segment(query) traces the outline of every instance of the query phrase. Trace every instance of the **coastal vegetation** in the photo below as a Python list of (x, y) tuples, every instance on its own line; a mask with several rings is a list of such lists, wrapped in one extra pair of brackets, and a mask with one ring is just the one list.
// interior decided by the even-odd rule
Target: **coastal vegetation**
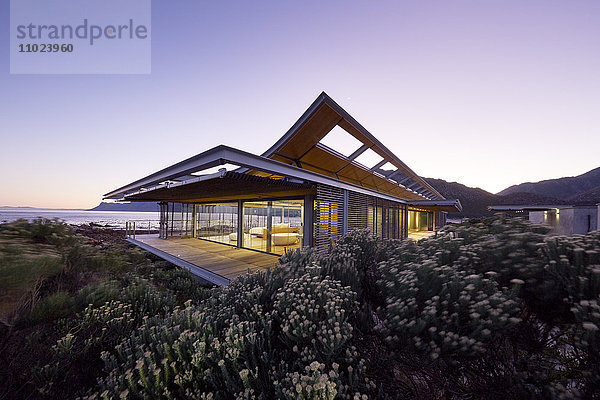
[(79, 232), (57, 221), (16, 222), (0, 225), (1, 349), (2, 398), (169, 399), (412, 399), (599, 398), (600, 390), (600, 233), (570, 237), (549, 236), (547, 229), (519, 219), (499, 216), (447, 227), (444, 232), (418, 242), (381, 240), (364, 231), (352, 231), (322, 255), (308, 249), (282, 255), (279, 266), (269, 271), (241, 276), (226, 287), (201, 286), (191, 275), (134, 248), (98, 229)]

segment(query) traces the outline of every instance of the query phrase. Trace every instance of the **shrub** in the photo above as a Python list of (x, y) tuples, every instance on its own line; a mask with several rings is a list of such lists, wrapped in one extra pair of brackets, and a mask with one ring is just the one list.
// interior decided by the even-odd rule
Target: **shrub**
[(461, 360), (479, 358), (492, 347), (496, 346), (521, 322), (518, 317), (520, 309), (513, 293), (499, 290), (494, 281), (476, 274), (471, 275), (448, 266), (440, 266), (433, 260), (419, 264), (398, 265), (394, 259), (381, 265), (382, 276), (380, 281), (388, 293), (384, 315), (384, 332), (387, 336), (386, 340), (393, 346), (401, 346), (426, 354), (433, 360), (440, 358), (454, 365)]
[(352, 327), (347, 319), (357, 311), (356, 294), (347, 287), (343, 287), (340, 282), (328, 279), (321, 279), (319, 270), (316, 266), (313, 270), (309, 269), (309, 273), (289, 281), (275, 294), (274, 315), (280, 322), (282, 339), (301, 361), (308, 362), (315, 360), (330, 363), (346, 347), (346, 343), (352, 339)]
[(16, 322), (17, 325), (25, 325), (32, 326), (44, 322), (50, 322), (60, 318), (63, 318), (73, 313), (75, 306), (75, 301), (69, 293), (63, 291), (59, 291), (52, 294), (38, 302), (30, 311), (19, 318)]
[(138, 266), (118, 281), (99, 281), (69, 295), (65, 290), (37, 304), (40, 310), (72, 310), (57, 320), (50, 335), (52, 359), (35, 374), (40, 393), (51, 398), (70, 398), (81, 396), (92, 398), (310, 399), (475, 398), (595, 398), (600, 396), (600, 256), (600, 234), (570, 237), (547, 236), (546, 229), (523, 221), (499, 216), (448, 228), (446, 232), (417, 242), (379, 240), (363, 230), (350, 233), (324, 254), (304, 249), (284, 254), (277, 268), (233, 279), (227, 287), (201, 288), (187, 272), (164, 264), (153, 266), (136, 256), (110, 256), (86, 247), (62, 253), (77, 270), (101, 270), (103, 265)]

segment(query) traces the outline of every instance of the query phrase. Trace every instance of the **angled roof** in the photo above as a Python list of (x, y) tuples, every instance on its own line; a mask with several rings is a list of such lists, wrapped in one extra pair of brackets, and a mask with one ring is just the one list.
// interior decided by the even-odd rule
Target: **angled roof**
[[(329, 177), (409, 200), (444, 200), (443, 196), (404, 163), (340, 106), (324, 92), (323, 92), (288, 131), (270, 148), (262, 156), (313, 171)], [(351, 155), (346, 156), (320, 142), (336, 125), (362, 143)], [(373, 151), (382, 158), (381, 162), (370, 168), (357, 162), (356, 158), (369, 149)], [(393, 165), (394, 169), (390, 170), (380, 169), (384, 164)]]
[[(228, 146), (218, 146), (145, 177), (106, 194), (103, 198), (130, 201), (150, 201), (159, 200), (200, 201), (234, 196), (225, 190), (221, 184), (226, 179), (244, 184), (235, 186), (267, 184), (275, 191), (299, 193), (308, 190), (304, 183), (313, 182), (331, 185), (392, 200), (432, 206), (434, 201), (440, 210), (447, 208), (460, 209), (460, 204), (448, 201), (422, 178), (413, 171), (327, 95), (324, 91), (305, 112), (286, 134), (260, 157)], [(359, 147), (348, 157), (320, 142), (336, 125), (360, 142)], [(369, 149), (380, 157), (380, 161), (369, 167), (359, 163), (356, 158)], [(209, 175), (207, 170), (225, 164), (237, 165), (236, 173), (225, 175), (225, 170)], [(241, 174), (253, 176), (259, 180), (243, 180)], [(211, 190), (199, 197), (194, 192), (206, 190), (210, 186)], [(257, 192), (258, 186), (251, 191)]]

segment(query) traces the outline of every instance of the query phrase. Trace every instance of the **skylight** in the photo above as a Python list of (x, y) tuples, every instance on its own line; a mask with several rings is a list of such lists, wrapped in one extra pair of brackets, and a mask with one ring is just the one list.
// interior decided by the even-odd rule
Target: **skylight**
[(397, 169), (394, 165), (389, 162), (386, 162), (383, 166), (379, 167), (379, 169), (386, 173), (390, 173), (393, 171), (397, 170)]
[(226, 169), (227, 171), (231, 171), (235, 169), (239, 168), (239, 166), (232, 164), (227, 163), (222, 165), (221, 165), (210, 168), (192, 173), (192, 175), (200, 176), (203, 175), (213, 174), (219, 172), (220, 169)]
[(374, 151), (371, 149), (367, 149), (367, 150), (360, 154), (355, 160), (356, 161), (362, 165), (370, 169), (383, 160), (383, 158)]
[(322, 139), (321, 139), (320, 143), (348, 157), (355, 151), (363, 145), (363, 143), (344, 130), (344, 129), (337, 125)]

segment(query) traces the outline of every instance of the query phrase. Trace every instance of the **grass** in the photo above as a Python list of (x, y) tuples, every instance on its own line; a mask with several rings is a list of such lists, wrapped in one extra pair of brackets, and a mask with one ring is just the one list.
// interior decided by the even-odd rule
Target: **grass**
[[(79, 321), (88, 309), (102, 306), (120, 299), (128, 301), (140, 315), (162, 309), (163, 302), (173, 307), (191, 298), (203, 299), (202, 289), (189, 274), (130, 245), (122, 239), (122, 232), (92, 227), (71, 227), (57, 220), (40, 219), (30, 222), (20, 220), (0, 225), (0, 399), (23, 398), (40, 398), (73, 397), (83, 388), (92, 387), (102, 367), (100, 355), (101, 346), (91, 344), (98, 333), (92, 329), (87, 332), (91, 343), (76, 355), (68, 354), (75, 360), (66, 368), (53, 369), (52, 364), (58, 354), (66, 355), (73, 344), (61, 339), (66, 332), (80, 332), (83, 328)], [(148, 294), (155, 290), (166, 294), (158, 300)], [(62, 353), (55, 351), (58, 345)], [(177, 290), (177, 295), (170, 293)]]
[(9, 225), (0, 228), (0, 321), (7, 323), (19, 307), (35, 303), (36, 293), (42, 283), (48, 279), (61, 273), (64, 267), (60, 252), (54, 246), (34, 243), (28, 238), (22, 236), (23, 232)]

